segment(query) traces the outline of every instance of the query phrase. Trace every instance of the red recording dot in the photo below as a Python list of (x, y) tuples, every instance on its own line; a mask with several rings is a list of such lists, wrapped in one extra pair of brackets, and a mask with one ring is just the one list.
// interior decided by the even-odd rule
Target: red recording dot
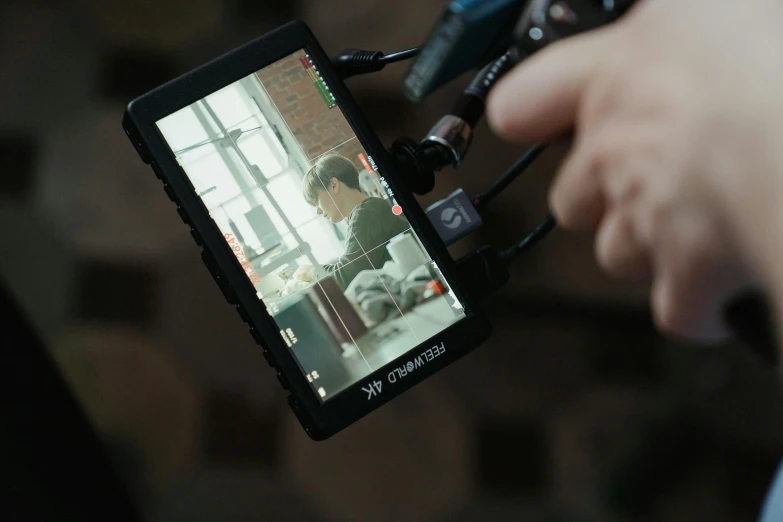
[(400, 205), (395, 205), (392, 207), (392, 211), (394, 215), (401, 215), (402, 213), (402, 209)]

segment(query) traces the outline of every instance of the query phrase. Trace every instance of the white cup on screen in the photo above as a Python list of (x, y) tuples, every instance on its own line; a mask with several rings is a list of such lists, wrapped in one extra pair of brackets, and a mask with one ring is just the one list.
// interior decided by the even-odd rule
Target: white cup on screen
[(427, 262), (427, 258), (416, 240), (409, 233), (404, 233), (393, 238), (386, 247), (393, 260), (403, 277), (407, 276), (411, 272), (416, 268)]

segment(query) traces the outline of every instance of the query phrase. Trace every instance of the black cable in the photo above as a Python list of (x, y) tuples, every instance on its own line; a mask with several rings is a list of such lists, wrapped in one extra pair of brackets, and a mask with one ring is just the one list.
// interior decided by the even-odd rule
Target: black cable
[(422, 46), (411, 48), (406, 50), (388, 54), (382, 56), (379, 60), (379, 62), (385, 64), (385, 65), (409, 59), (418, 56), (421, 52)]
[(529, 250), (544, 238), (550, 232), (556, 227), (556, 220), (550, 213), (546, 218), (536, 229), (517, 244), (500, 253), (500, 258), (508, 262), (520, 254)]
[(458, 117), (468, 124), (471, 128), (475, 128), (485, 112), (487, 97), (491, 89), (503, 75), (510, 70), (513, 65), (509, 51), (502, 56), (491, 62), (481, 69), (473, 78), (452, 107), (450, 114)]
[(487, 205), (505, 189), (515, 179), (531, 166), (531, 165), (543, 152), (547, 147), (543, 145), (538, 145), (528, 150), (502, 175), (487, 189), (473, 198), (474, 207), (479, 211), (485, 209)]
[(507, 51), (503, 55), (484, 66), (474, 77), (464, 92), (469, 95), (473, 96), (485, 101), (490, 91), (495, 85), (499, 79), (503, 77), (514, 65), (511, 51)]
[(494, 85), (510, 68), (511, 61), (507, 53), (488, 64), (477, 73), (455, 102), (448, 114), (439, 120), (427, 135), (424, 141), (437, 143), (449, 149), (453, 157), (450, 164), (457, 168), (464, 159), (470, 147), (474, 131), (485, 112), (487, 96)]
[(534, 231), (517, 244), (502, 252), (498, 252), (495, 248), (485, 245), (457, 261), (457, 266), (464, 290), (478, 300), (502, 288), (510, 279), (509, 263), (518, 255), (527, 251), (543, 239), (556, 225), (555, 219), (550, 214)]
[(336, 70), (342, 79), (346, 79), (358, 75), (371, 73), (380, 71), (388, 64), (405, 60), (416, 56), (421, 52), (421, 47), (417, 47), (385, 55), (385, 54), (379, 51), (371, 51), (349, 48), (342, 51), (337, 55), (331, 58), (331, 60)]

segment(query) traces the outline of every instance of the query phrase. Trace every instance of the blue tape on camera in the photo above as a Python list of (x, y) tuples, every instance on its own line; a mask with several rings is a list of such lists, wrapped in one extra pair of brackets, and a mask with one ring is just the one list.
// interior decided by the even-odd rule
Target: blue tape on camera
[(403, 80), (403, 91), (412, 101), (419, 101), (441, 86), (470, 70), (482, 67), (490, 60), (499, 56), (512, 41), (512, 31), (524, 3), (520, 0), (454, 0), (446, 8), (441, 18)]
[(482, 225), (482, 221), (471, 200), (462, 189), (458, 189), (448, 196), (427, 208), (425, 212), (441, 238), (447, 246), (466, 236)]

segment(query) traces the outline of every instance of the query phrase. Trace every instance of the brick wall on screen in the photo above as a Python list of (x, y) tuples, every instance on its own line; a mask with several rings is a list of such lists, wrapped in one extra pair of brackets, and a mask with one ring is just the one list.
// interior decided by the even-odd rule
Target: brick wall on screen
[(312, 159), (331, 150), (351, 159), (359, 169), (363, 168), (357, 156), (364, 152), (358, 140), (354, 139), (341, 146), (339, 145), (355, 136), (338, 107), (328, 108), (300, 61), (304, 53), (300, 51), (256, 73), (272, 100), (285, 120), (308, 158)]

